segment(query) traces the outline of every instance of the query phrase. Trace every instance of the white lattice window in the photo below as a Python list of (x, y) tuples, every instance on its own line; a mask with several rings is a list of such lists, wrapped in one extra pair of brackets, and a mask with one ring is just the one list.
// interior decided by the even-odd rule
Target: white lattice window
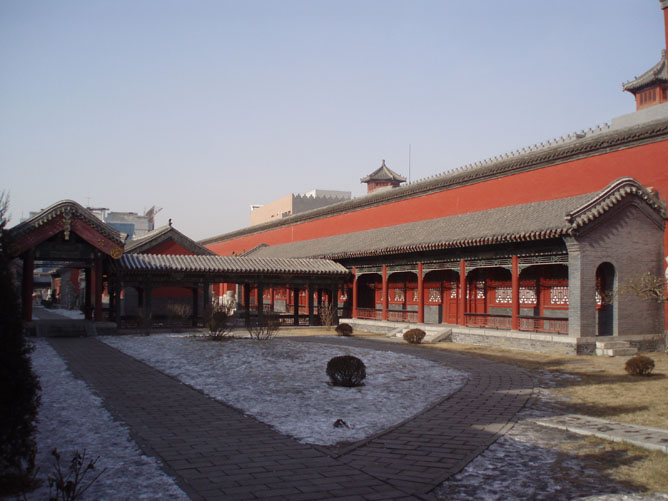
[(403, 302), (405, 299), (405, 292), (403, 288), (396, 288), (398, 289), (394, 289), (394, 297), (393, 301), (399, 301)]
[(508, 304), (512, 303), (512, 288), (508, 287), (499, 287), (501, 288), (496, 288), (495, 293), (496, 303), (503, 304)]
[(535, 289), (527, 288), (523, 288), (521, 287), (519, 291), (519, 300), (520, 304), (537, 304), (537, 295)]
[(440, 289), (434, 288), (430, 288), (429, 291), (429, 296), (428, 298), (429, 302), (440, 302), (442, 298), (441, 297), (441, 293)]
[(485, 292), (485, 282), (483, 281), (477, 281), (476, 284), (476, 298), (479, 299), (483, 299), (486, 297)]
[(550, 290), (550, 304), (555, 305), (569, 305), (569, 300), (568, 287), (552, 287)]
[(419, 301), (419, 297), (418, 290), (416, 289), (413, 290), (412, 299), (413, 297), (412, 302), (416, 303)]
[(344, 293), (340, 295), (340, 301), (343, 302), (347, 301), (348, 298), (347, 293)]
[(451, 285), (450, 294), (450, 298), (453, 299), (457, 298), (457, 291), (456, 284), (453, 282)]
[(602, 296), (599, 290), (596, 290), (596, 302), (597, 306), (601, 306), (602, 304)]

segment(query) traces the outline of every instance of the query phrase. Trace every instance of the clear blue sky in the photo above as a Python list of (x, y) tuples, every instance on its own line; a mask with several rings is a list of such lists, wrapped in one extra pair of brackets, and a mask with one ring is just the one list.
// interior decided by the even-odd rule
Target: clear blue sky
[(171, 217), (176, 227), (196, 240), (247, 226), (250, 203), (263, 204), (292, 192), (297, 194), (314, 188), (348, 190), (360, 196), (366, 188), (358, 180), (386, 160), (389, 167), (408, 177), (408, 144), (412, 145), (412, 180), (429, 176), (508, 151), (605, 122), (635, 109), (632, 95), (621, 92), (621, 84), (656, 64), (664, 47), (663, 17), (658, 0), (462, 1), (315, 0), (229, 1), (39, 1), (3, 0), (0, 7), (0, 188), (10, 192), (12, 225), (28, 213), (65, 198), (122, 211), (140, 212), (154, 204), (163, 208), (156, 223), (161, 226)]

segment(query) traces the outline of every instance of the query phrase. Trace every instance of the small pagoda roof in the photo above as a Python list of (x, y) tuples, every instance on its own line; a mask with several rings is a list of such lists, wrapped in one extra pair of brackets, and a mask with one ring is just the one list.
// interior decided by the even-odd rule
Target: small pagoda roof
[(666, 54), (665, 48), (662, 52), (660, 61), (650, 69), (633, 80), (621, 85), (624, 91), (628, 91), (634, 94), (644, 89), (660, 84), (668, 84), (668, 70)]
[(361, 179), (361, 183), (365, 183), (381, 181), (386, 181), (405, 182), (407, 178), (403, 177), (386, 166), (385, 161), (386, 160), (382, 160), (382, 165), (377, 169), (367, 176)]

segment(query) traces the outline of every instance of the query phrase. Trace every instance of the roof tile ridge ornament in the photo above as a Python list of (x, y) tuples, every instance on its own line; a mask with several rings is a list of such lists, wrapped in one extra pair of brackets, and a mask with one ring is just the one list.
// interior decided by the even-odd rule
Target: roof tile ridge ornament
[(658, 80), (663, 81), (668, 81), (668, 64), (666, 54), (666, 49), (661, 49), (661, 58), (656, 64), (639, 76), (635, 76), (633, 80), (622, 83), (622, 90), (634, 93), (636, 91), (653, 84)]
[(566, 221), (571, 225), (571, 231), (578, 228), (602, 215), (629, 195), (635, 195), (643, 200), (664, 219), (666, 218), (666, 208), (664, 203), (659, 200), (653, 193), (639, 183), (636, 179), (629, 177), (624, 177), (616, 180), (611, 183), (598, 193), (588, 202), (568, 213), (564, 216)]

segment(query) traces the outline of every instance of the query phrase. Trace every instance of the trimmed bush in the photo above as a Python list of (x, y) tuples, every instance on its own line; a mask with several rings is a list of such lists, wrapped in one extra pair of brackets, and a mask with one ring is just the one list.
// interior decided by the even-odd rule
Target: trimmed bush
[(655, 366), (654, 360), (649, 357), (640, 355), (628, 359), (625, 365), (625, 370), (628, 374), (636, 376), (649, 376)]
[(34, 481), (36, 444), (35, 439), (37, 414), (40, 400), (40, 387), (39, 380), (33, 371), (30, 356), (33, 346), (25, 337), (19, 297), (14, 285), (14, 278), (10, 264), (11, 257), (8, 252), (10, 245), (5, 227), (7, 220), (7, 199), (5, 193), (0, 193), (0, 344), (2, 348), (0, 352), (0, 497), (9, 496), (16, 496), (35, 487)]
[(326, 372), (333, 386), (353, 387), (362, 386), (366, 375), (366, 367), (362, 360), (356, 357), (348, 355), (334, 357), (328, 362)]
[(423, 330), (415, 328), (409, 330), (402, 335), (405, 341), (411, 344), (420, 344), (424, 338), (426, 334)]
[(335, 330), (338, 335), (343, 336), (351, 336), (353, 332), (353, 327), (346, 323), (342, 323), (337, 326)]

